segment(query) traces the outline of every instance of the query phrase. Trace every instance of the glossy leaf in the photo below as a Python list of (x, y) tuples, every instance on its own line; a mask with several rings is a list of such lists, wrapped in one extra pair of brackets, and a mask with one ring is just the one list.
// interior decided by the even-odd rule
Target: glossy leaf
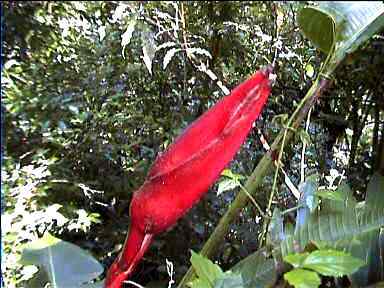
[(353, 257), (346, 253), (341, 251), (329, 250), (317, 250), (308, 255), (304, 260), (302, 264), (303, 268), (311, 269), (323, 275), (328, 276), (332, 276), (339, 277), (343, 275), (348, 275), (353, 273), (365, 264), (363, 260)]
[(289, 263), (295, 268), (297, 268), (302, 267), (305, 260), (308, 257), (309, 253), (307, 252), (305, 253), (301, 253), (291, 254), (284, 257), (284, 261)]

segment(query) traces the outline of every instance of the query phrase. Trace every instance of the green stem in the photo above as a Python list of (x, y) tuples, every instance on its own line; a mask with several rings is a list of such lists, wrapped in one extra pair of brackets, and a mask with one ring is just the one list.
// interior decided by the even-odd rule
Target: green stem
[(280, 215), (283, 216), (289, 213), (297, 210), (301, 208), (306, 207), (306, 206), (301, 204), (301, 205), (296, 206), (283, 211)]
[(248, 196), (250, 200), (257, 209), (262, 216), (264, 218), (268, 217), (263, 211), (260, 206), (256, 201), (254, 198), (240, 182), (239, 185), (243, 192)]

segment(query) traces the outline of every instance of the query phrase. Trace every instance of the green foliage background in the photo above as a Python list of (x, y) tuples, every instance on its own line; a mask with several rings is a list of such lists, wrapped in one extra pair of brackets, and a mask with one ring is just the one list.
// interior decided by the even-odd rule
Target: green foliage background
[[(310, 86), (325, 56), (310, 44), (299, 31), (296, 20), (297, 10), (305, 3), (293, 2), (141, 2), (23, 2), (3, 1), (2, 6), (3, 43), (2, 56), (2, 127), (4, 140), (2, 170), (2, 192), (4, 225), (5, 287), (15, 287), (29, 275), (18, 270), (16, 262), (23, 244), (41, 235), (46, 230), (89, 250), (106, 266), (110, 265), (124, 240), (129, 221), (128, 210), (131, 194), (143, 181), (147, 170), (154, 159), (184, 128), (223, 96), (221, 89), (201, 67), (208, 67), (226, 87), (232, 88), (258, 69), (271, 62), (277, 48), (278, 54), (276, 69), (277, 78), (271, 97), (256, 126), (262, 130), (269, 143), (283, 126), (276, 116), (291, 113)], [(329, 89), (312, 112), (308, 132), (310, 144), (306, 150), (307, 172), (319, 172), (322, 186), (332, 186), (343, 174), (359, 198), (363, 199), (366, 184), (373, 172), (384, 168), (384, 41), (382, 32), (347, 60), (337, 72), (333, 87)], [(218, 197), (212, 192), (169, 232), (159, 237), (147, 255), (135, 276), (141, 283), (168, 279), (164, 258), (169, 257), (175, 264), (177, 280), (186, 271), (189, 257), (188, 249), (199, 250), (237, 191), (230, 191)], [(227, 237), (218, 260), (222, 267), (230, 267), (257, 247), (258, 218), (254, 209), (249, 206)], [(264, 152), (255, 128), (231, 165), (233, 170), (242, 175), (250, 174)], [(300, 181), (300, 155), (303, 142), (299, 135), (293, 143), (285, 148), (284, 167), (296, 186)], [(279, 208), (291, 208), (295, 202), (281, 178), (276, 203)], [(263, 191), (270, 191), (273, 179), (264, 180)], [(259, 193), (258, 202), (267, 205), (267, 193)]]

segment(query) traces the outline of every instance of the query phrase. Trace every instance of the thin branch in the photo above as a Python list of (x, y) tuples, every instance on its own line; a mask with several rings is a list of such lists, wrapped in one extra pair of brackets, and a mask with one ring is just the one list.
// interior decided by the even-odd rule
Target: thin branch
[[(304, 140), (303, 143), (301, 158), (301, 181), (299, 182), (303, 183), (305, 180), (305, 157), (306, 143)], [(312, 109), (311, 109), (308, 114), (306, 124), (305, 130), (308, 134), (308, 132), (310, 121), (311, 113)]]

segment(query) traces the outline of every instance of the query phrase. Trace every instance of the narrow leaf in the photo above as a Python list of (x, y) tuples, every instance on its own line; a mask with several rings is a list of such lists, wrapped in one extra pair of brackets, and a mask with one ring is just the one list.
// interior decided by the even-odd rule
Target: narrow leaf
[(122, 55), (125, 60), (125, 58), (124, 51), (126, 46), (130, 43), (133, 33), (134, 32), (136, 23), (136, 19), (134, 19), (130, 21), (126, 30), (123, 34), (122, 37), (121, 46), (123, 47), (122, 51)]
[(142, 34), (143, 48), (142, 46), (143, 56), (143, 60), (150, 74), (152, 75), (152, 62), (155, 55), (156, 50), (156, 46), (153, 33), (147, 32), (143, 32)]
[(207, 50), (200, 48), (187, 48), (186, 50), (187, 54), (197, 54), (206, 56), (210, 58), (212, 58), (211, 54)]
[(164, 57), (163, 62), (163, 69), (165, 70), (168, 65), (174, 56), (179, 50), (180, 52), (180, 49), (175, 48), (171, 48), (173, 49), (168, 50)]
[(162, 49), (169, 48), (174, 46), (177, 44), (174, 42), (166, 42), (156, 47), (156, 52)]

